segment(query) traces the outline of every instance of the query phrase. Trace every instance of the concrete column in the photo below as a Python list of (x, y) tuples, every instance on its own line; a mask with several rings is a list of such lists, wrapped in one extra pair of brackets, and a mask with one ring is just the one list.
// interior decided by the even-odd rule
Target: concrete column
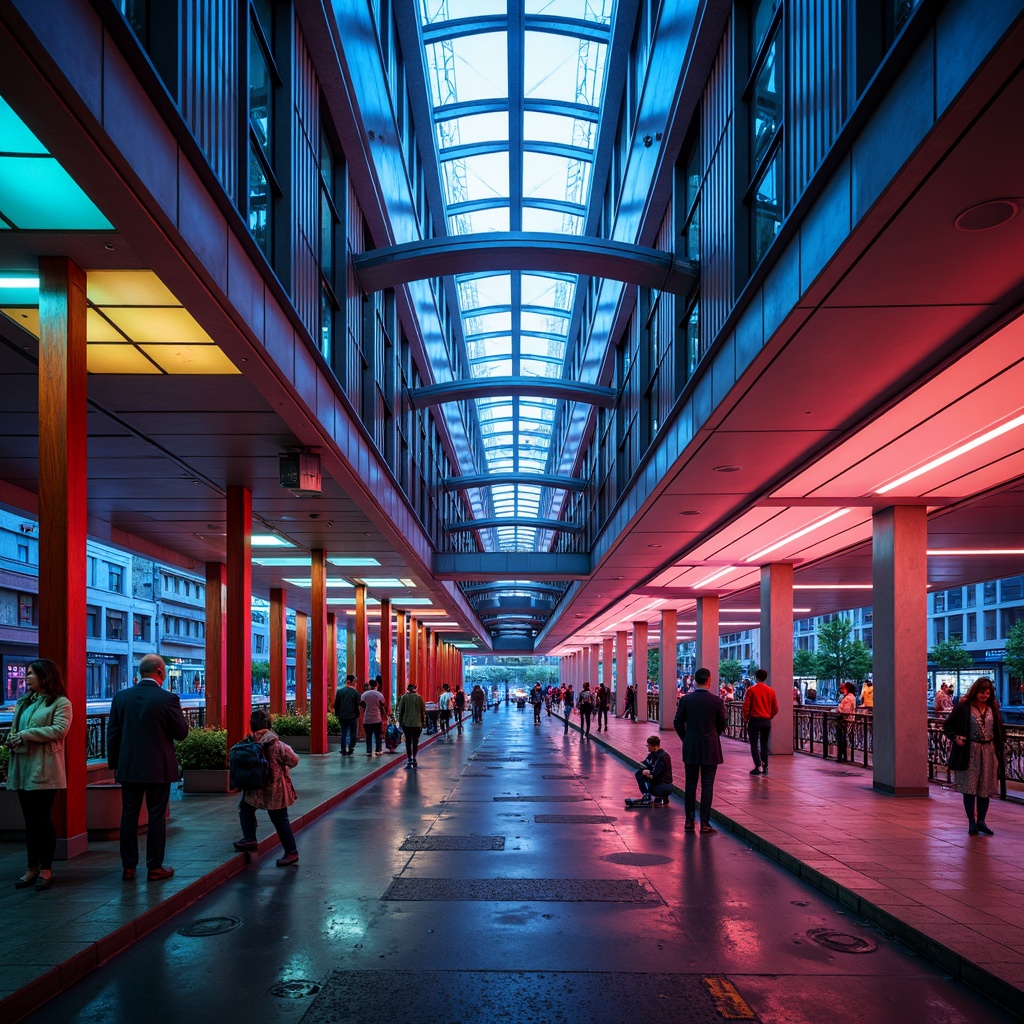
[(328, 611), (327, 618), (327, 643), (328, 647), (326, 663), (327, 667), (327, 710), (333, 709), (334, 700), (338, 687), (338, 625), (336, 613)]
[(304, 612), (296, 612), (296, 646), (295, 669), (296, 690), (295, 705), (296, 713), (302, 715), (306, 714), (308, 703), (307, 693), (308, 685), (308, 615)]
[(636, 697), (638, 722), (648, 722), (647, 687), (647, 665), (648, 623), (644, 621), (633, 621), (633, 675)]
[(927, 776), (927, 518), (924, 506), (896, 506), (875, 511), (873, 518), (873, 648), (874, 662), (873, 763), (874, 789), (898, 796), (927, 796), (929, 792)]
[(346, 664), (345, 671), (346, 675), (352, 674), (356, 674), (356, 652), (357, 646), (356, 635), (356, 631), (350, 618), (346, 615), (346, 625), (345, 630), (346, 642), (345, 646), (346, 656)]
[(366, 604), (367, 600), (367, 590), (365, 584), (356, 584), (355, 589), (355, 652), (353, 673), (361, 684), (366, 684), (369, 666), (369, 639)]
[(206, 564), (206, 587), (205, 600), (206, 622), (205, 654), (206, 660), (205, 691), (205, 722), (207, 726), (223, 728), (226, 716), (226, 687), (227, 665), (226, 619), (227, 573), (225, 563), (210, 562)]
[(696, 598), (696, 668), (705, 667), (711, 671), (711, 690), (717, 694), (719, 690), (718, 673), (720, 658), (719, 621), (719, 596), (710, 595)]
[(396, 668), (395, 687), (387, 693), (389, 706), (396, 692), (400, 694), (405, 692), (408, 682), (408, 616), (406, 612), (400, 610), (397, 614), (396, 661)]
[(311, 753), (320, 754), (327, 753), (327, 660), (328, 654), (326, 588), (326, 552), (322, 549), (314, 549), (311, 553), (311, 676), (310, 682)]
[(387, 700), (391, 692), (393, 680), (392, 627), (391, 600), (383, 597), (380, 604), (380, 652), (379, 659), (382, 682), (381, 689)]
[(61, 671), (73, 709), (72, 724), (64, 743), (67, 789), (59, 793), (52, 817), (57, 833), (56, 858), (68, 859), (87, 852), (86, 806), (87, 758), (86, 727), (86, 654), (87, 428), (86, 274), (66, 258), (46, 257), (39, 259), (38, 468), (39, 506), (39, 654), (54, 661)]
[(661, 609), (659, 660), (660, 664), (659, 709), (659, 728), (663, 730), (672, 727), (677, 701), (676, 691), (677, 653), (677, 632), (678, 614), (675, 609)]
[(616, 717), (623, 717), (625, 709), (626, 691), (628, 684), (628, 633), (624, 631), (617, 631), (615, 638), (615, 689), (616, 693), (615, 708)]
[(269, 593), (270, 603), (270, 681), (269, 707), (271, 714), (284, 714), (286, 707), (286, 615), (285, 592), (283, 588), (271, 588)]
[(252, 628), (251, 550), (252, 514), (252, 495), (248, 488), (238, 485), (229, 485), (227, 493), (227, 600), (226, 715), (227, 743), (229, 748), (248, 734), (251, 711)]
[(760, 592), (760, 628), (761, 634), (760, 667), (768, 672), (768, 682), (775, 690), (779, 705), (779, 713), (773, 723), (770, 741), (771, 755), (793, 755), (793, 723), (793, 565), (786, 563), (776, 563), (761, 567)]
[[(615, 681), (613, 677), (612, 667), (613, 659), (613, 639), (610, 636), (602, 641), (601, 650), (602, 666), (601, 677), (601, 681), (613, 694), (615, 690)], [(614, 701), (611, 706), (614, 711)]]

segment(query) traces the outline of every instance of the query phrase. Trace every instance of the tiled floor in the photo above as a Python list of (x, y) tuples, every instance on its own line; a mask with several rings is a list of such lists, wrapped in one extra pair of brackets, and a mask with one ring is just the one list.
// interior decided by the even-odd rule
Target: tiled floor
[[(1024, 805), (994, 801), (989, 817), (996, 836), (968, 838), (959, 794), (933, 785), (928, 798), (898, 799), (873, 792), (870, 773), (852, 767), (837, 775), (837, 764), (806, 756), (773, 757), (769, 777), (751, 777), (746, 745), (726, 740), (726, 761), (717, 774), (715, 810), (719, 823), (795, 873), (862, 914), (1009, 1008), (1024, 1006), (1024, 873), (1018, 863), (1024, 832)], [(0, 1007), (5, 1021), (17, 1019), (44, 998), (65, 987), (242, 869), (246, 860), (230, 847), (238, 833), (235, 796), (175, 796), (168, 836), (168, 863), (176, 867), (176, 877), (165, 883), (121, 883), (116, 841), (93, 843), (86, 855), (56, 866), (57, 882), (49, 892), (15, 891), (11, 883), (23, 872), (23, 850), (17, 843), (0, 844), (0, 861), (8, 881), (0, 891)], [(389, 768), (401, 768), (402, 757), (342, 759), (335, 754), (304, 758), (294, 774), (300, 798), (291, 815), (299, 829)], [(592, 740), (639, 759), (652, 726), (612, 720), (610, 732), (593, 733)], [(679, 769), (678, 743), (671, 733), (663, 741)], [(261, 833), (268, 849), (277, 839), (261, 814)]]

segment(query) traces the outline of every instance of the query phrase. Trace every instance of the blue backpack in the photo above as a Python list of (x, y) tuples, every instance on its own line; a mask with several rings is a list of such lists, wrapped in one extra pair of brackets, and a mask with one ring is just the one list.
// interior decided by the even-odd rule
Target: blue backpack
[(239, 790), (262, 790), (270, 779), (270, 767), (265, 755), (263, 744), (250, 740), (245, 740), (233, 745), (229, 752), (229, 777), (232, 788)]

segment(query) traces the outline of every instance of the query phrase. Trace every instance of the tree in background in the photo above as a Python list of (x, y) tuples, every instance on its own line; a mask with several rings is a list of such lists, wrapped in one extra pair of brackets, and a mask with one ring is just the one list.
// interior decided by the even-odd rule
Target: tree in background
[(793, 663), (793, 673), (795, 677), (816, 677), (818, 665), (816, 656), (813, 651), (802, 649), (794, 650)]
[(740, 661), (736, 659), (725, 659), (719, 662), (719, 682), (736, 684), (743, 677), (744, 671), (743, 667)]
[(1024, 620), (1018, 620), (1011, 626), (1006, 635), (1005, 646), (1004, 664), (1009, 674), (1019, 680), (1024, 680)]
[(951, 634), (946, 640), (936, 643), (929, 653), (930, 660), (940, 669), (956, 671), (956, 700), (961, 696), (960, 670), (973, 666), (974, 661), (971, 653), (963, 646), (961, 634)]
[(845, 618), (839, 618), (821, 624), (817, 631), (817, 670), (815, 674), (818, 679), (834, 680), (836, 684), (847, 680), (856, 681), (865, 679), (872, 669), (872, 653), (861, 640), (852, 638), (852, 622)]
[(648, 680), (653, 683), (658, 684), (660, 677), (660, 649), (652, 647), (648, 649), (647, 668)]
[(251, 680), (253, 693), (269, 694), (270, 670), (270, 663), (266, 660), (254, 660), (252, 663)]

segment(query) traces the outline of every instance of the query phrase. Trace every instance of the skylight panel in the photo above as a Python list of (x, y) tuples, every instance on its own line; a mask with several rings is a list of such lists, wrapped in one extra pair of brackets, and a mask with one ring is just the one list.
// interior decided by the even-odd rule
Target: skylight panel
[(436, 128), (439, 150), (443, 157), (444, 149), (456, 145), (469, 145), (499, 140), (507, 142), (509, 122), (507, 112), (487, 112), (482, 114), (465, 115), (438, 122)]
[(486, 334), (496, 334), (500, 332), (506, 334), (512, 330), (512, 322), (511, 309), (483, 314), (470, 314), (463, 317), (463, 327), (468, 339), (469, 335)]
[(512, 359), (506, 358), (472, 362), (472, 373), (474, 378), (486, 378), (512, 376)]
[(563, 336), (567, 335), (568, 329), (568, 318), (563, 316), (543, 314), (538, 312), (524, 311), (521, 314), (521, 329), (523, 333), (552, 334)]
[(428, 77), (434, 107), (440, 107), (457, 102), (467, 102), (485, 99), (508, 99), (507, 60), (507, 34), (503, 32), (492, 32), (459, 37), (425, 45)]
[(446, 201), (450, 204), (466, 202), (509, 200), (509, 173), (507, 153), (487, 153), (474, 156), (441, 161), (442, 179)]
[(463, 213), (452, 214), (448, 218), (448, 226), (449, 234), (456, 235), (494, 233), (504, 233), (510, 231), (510, 215), (507, 203), (486, 209)]
[(509, 305), (511, 301), (511, 276), (507, 274), (487, 277), (464, 277), (457, 279), (460, 305), (464, 313), (476, 308), (503, 305)]
[(542, 153), (528, 152), (523, 154), (523, 199), (542, 198), (580, 202), (588, 195), (590, 175), (590, 162)]
[(582, 216), (533, 207), (524, 206), (522, 213), (523, 231), (558, 233), (573, 235), (583, 235), (583, 220)]
[[(591, 21), (601, 24), (609, 25), (614, 6), (613, 0), (525, 0), (525, 14), (530, 15), (538, 14)], [(468, 0), (462, 0), (463, 4)]]
[(520, 376), (527, 377), (549, 378), (553, 379), (561, 377), (562, 359), (554, 360), (542, 360), (523, 358), (520, 362)]
[(537, 111), (525, 110), (524, 115), (524, 139), (528, 141), (540, 141), (551, 142), (593, 150), (597, 133), (597, 124), (592, 120), (545, 113)]
[(570, 280), (533, 274), (522, 274), (521, 279), (521, 291), (522, 301), (525, 306), (553, 306), (566, 311), (571, 310), (575, 289), (575, 278)]
[(526, 31), (525, 36), (524, 69), (524, 98), (529, 99), (551, 99), (564, 102), (593, 105), (599, 96), (603, 79), (606, 44), (582, 40), (578, 37), (542, 32)]

